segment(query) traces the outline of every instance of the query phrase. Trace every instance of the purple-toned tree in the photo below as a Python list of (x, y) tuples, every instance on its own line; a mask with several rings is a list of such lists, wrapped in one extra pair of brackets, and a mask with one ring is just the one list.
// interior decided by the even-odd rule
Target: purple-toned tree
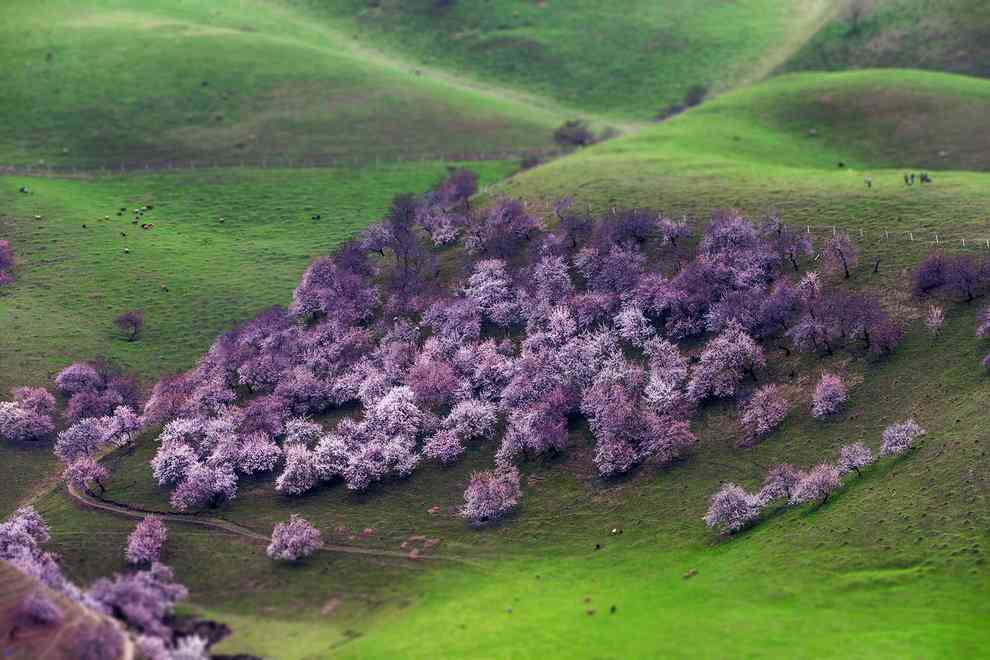
[(63, 473), (63, 477), (67, 483), (76, 488), (92, 493), (88, 484), (95, 483), (101, 493), (105, 492), (105, 486), (103, 482), (109, 477), (110, 473), (108, 469), (88, 455), (76, 459), (67, 465)]
[(144, 314), (143, 310), (129, 310), (115, 318), (114, 323), (127, 337), (128, 341), (134, 341), (144, 326)]
[(77, 362), (65, 368), (57, 374), (55, 380), (56, 386), (63, 395), (69, 396), (85, 390), (101, 389), (105, 384), (104, 379), (94, 366), (87, 363)]
[(840, 450), (837, 465), (840, 475), (844, 475), (851, 471), (855, 471), (861, 477), (861, 469), (874, 462), (875, 458), (871, 450), (859, 441), (851, 444), (844, 445)]
[(173, 493), (170, 499), (170, 503), (176, 510), (183, 511), (206, 506), (215, 507), (225, 501), (235, 498), (237, 493), (237, 477), (232, 466), (228, 464), (224, 464), (212, 466), (199, 463), (195, 463), (187, 471), (185, 477)]
[(858, 260), (858, 254), (855, 245), (846, 233), (837, 233), (826, 242), (821, 252), (821, 261), (823, 270), (832, 273), (842, 273), (847, 280), (851, 276), (850, 270), (855, 267)]
[(13, 390), (14, 400), (20, 407), (37, 415), (50, 417), (55, 415), (56, 411), (56, 402), (54, 397), (44, 388), (20, 387)]
[(518, 470), (513, 467), (505, 467), (492, 472), (474, 472), (464, 495), (465, 502), (458, 514), (476, 527), (492, 523), (503, 517), (517, 505), (520, 495), (520, 476)]
[(294, 443), (285, 446), (285, 468), (275, 481), (275, 488), (277, 492), (289, 495), (298, 495), (308, 491), (315, 487), (318, 482), (318, 477), (313, 454), (305, 445)]
[(786, 417), (790, 407), (789, 403), (778, 386), (771, 384), (757, 389), (741, 409), (740, 421), (746, 431), (746, 436), (742, 444), (746, 446), (751, 446), (772, 432)]
[(757, 495), (757, 499), (763, 507), (773, 501), (780, 498), (790, 499), (796, 486), (804, 477), (804, 473), (789, 464), (779, 464), (771, 467)]
[(80, 421), (59, 433), (53, 452), (65, 463), (93, 455), (109, 441), (109, 431), (107, 422), (104, 418), (89, 417)]
[(55, 426), (52, 418), (48, 415), (40, 414), (27, 409), (21, 404), (14, 402), (0, 402), (0, 439), (10, 442), (38, 441), (48, 437), (54, 432)]
[(687, 392), (693, 400), (699, 401), (710, 396), (721, 397), (733, 396), (746, 373), (754, 374), (755, 369), (765, 365), (765, 358), (761, 348), (738, 324), (731, 322), (722, 333), (708, 343), (692, 373)]
[(891, 425), (883, 432), (880, 457), (884, 457), (902, 454), (913, 448), (916, 439), (926, 434), (925, 430), (912, 419)]
[(125, 552), (125, 557), (128, 563), (137, 565), (144, 564), (152, 564), (160, 561), (161, 550), (167, 538), (167, 530), (159, 516), (153, 515), (146, 515), (137, 525), (129, 536)]
[(287, 522), (275, 524), (270, 543), (267, 549), (267, 555), (273, 559), (281, 561), (295, 561), (309, 556), (324, 546), (320, 531), (305, 519), (296, 514), (292, 514)]
[(818, 419), (823, 419), (835, 414), (844, 407), (848, 399), (848, 393), (846, 385), (838, 375), (823, 371), (821, 378), (816, 386), (812, 402), (812, 415)]
[(707, 526), (711, 528), (719, 528), (723, 534), (730, 534), (738, 531), (749, 525), (759, 517), (761, 508), (759, 498), (747, 492), (741, 487), (728, 481), (711, 498), (709, 509), (703, 519)]
[(92, 585), (87, 594), (107, 613), (121, 620), (131, 629), (143, 634), (171, 640), (173, 632), (166, 620), (173, 614), (176, 603), (187, 598), (188, 592), (186, 588), (175, 581), (172, 568), (156, 562), (148, 569), (124, 575), (118, 574), (111, 578), (101, 578)]
[(832, 464), (823, 463), (811, 469), (794, 487), (790, 500), (791, 504), (799, 504), (816, 501), (823, 504), (839, 486), (841, 476), (838, 468)]

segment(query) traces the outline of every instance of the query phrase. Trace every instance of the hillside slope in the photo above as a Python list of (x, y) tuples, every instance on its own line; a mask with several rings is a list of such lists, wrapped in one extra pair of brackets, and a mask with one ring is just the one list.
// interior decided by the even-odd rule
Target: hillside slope
[[(548, 200), (564, 195), (597, 208), (619, 205), (638, 205), (661, 208), (670, 213), (703, 215), (720, 206), (738, 207), (756, 215), (776, 208), (793, 223), (815, 225), (860, 226), (866, 218), (878, 231), (925, 230), (929, 239), (939, 230), (962, 239), (989, 238), (985, 219), (990, 212), (990, 202), (981, 191), (988, 175), (971, 171), (990, 168), (988, 133), (971, 129), (990, 113), (990, 82), (968, 77), (909, 71), (877, 70), (834, 74), (793, 74), (725, 95), (658, 126), (589, 149), (512, 178), (500, 188), (504, 193)], [(906, 186), (902, 175), (925, 168), (933, 173), (934, 184)]]
[(572, 107), (646, 120), (673, 103), (680, 102), (692, 86), (700, 85), (717, 92), (763, 76), (788, 58), (837, 11), (835, 0), (748, 0), (721, 2), (627, 0), (617, 4), (590, 0), (550, 1), (500, 0), (485, 2), (438, 2), (430, 0), (368, 2), (364, 0), (289, 0), (293, 6), (303, 6), (330, 16), (375, 41), (399, 49), (427, 63), (448, 66), (479, 79), (498, 81), (552, 97)]
[(13, 0), (0, 5), (0, 85), (5, 90), (0, 100), (0, 164), (60, 163), (91, 166), (198, 160), (236, 164), (241, 160), (286, 162), (317, 158), (393, 159), (550, 146), (552, 132), (566, 114), (552, 104), (502, 93), (380, 55), (326, 22), (266, 0), (175, 1), (99, 0), (82, 4), (65, 0)]
[[(986, 642), (990, 580), (985, 572), (990, 485), (987, 480), (986, 373), (980, 363), (988, 344), (974, 335), (975, 318), (985, 299), (969, 305), (946, 303), (946, 329), (934, 340), (920, 321), (929, 303), (910, 298), (908, 272), (929, 250), (935, 233), (955, 238), (945, 249), (984, 257), (988, 252), (971, 238), (986, 230), (988, 173), (935, 171), (933, 185), (905, 187), (899, 170), (869, 170), (875, 186), (866, 189), (862, 170), (835, 167), (843, 146), (822, 147), (829, 127), (820, 123), (815, 137), (770, 111), (790, 107), (796, 86), (809, 93), (840, 92), (846, 77), (794, 77), (730, 95), (650, 131), (593, 148), (513, 177), (497, 190), (523, 196), (536, 208), (564, 193), (591, 207), (640, 206), (689, 213), (700, 223), (714, 207), (740, 206), (754, 217), (776, 205), (785, 221), (804, 226), (818, 239), (831, 235), (833, 223), (850, 232), (862, 252), (847, 286), (876, 293), (906, 327), (906, 339), (891, 357), (873, 363), (845, 356), (796, 358), (773, 346), (761, 382), (786, 383), (795, 405), (783, 426), (754, 449), (738, 448), (737, 410), (733, 404), (710, 404), (693, 427), (701, 440), (692, 455), (665, 470), (642, 469), (616, 481), (597, 478), (588, 427), (575, 423), (564, 457), (526, 462), (520, 510), (500, 524), (478, 532), (453, 515), (472, 470), (491, 467), (492, 442), (470, 447), (462, 461), (448, 468), (425, 464), (410, 477), (357, 495), (334, 483), (294, 499), (273, 492), (270, 478), (245, 480), (237, 498), (211, 513), (263, 534), (292, 513), (302, 514), (336, 542), (392, 551), (408, 550), (419, 539), (439, 539), (435, 553), (458, 561), (397, 561), (321, 555), (293, 568), (272, 564), (257, 546), (186, 528), (171, 538), (168, 554), (199, 607), (236, 627), (221, 649), (286, 657), (556, 657), (565, 643), (593, 657), (901, 657), (914, 654), (937, 658), (979, 656)], [(806, 467), (834, 458), (840, 446), (858, 440), (876, 450), (885, 426), (912, 416), (929, 431), (921, 448), (900, 459), (886, 459), (845, 484), (825, 505), (770, 510), (757, 527), (727, 540), (706, 529), (701, 520), (712, 492), (727, 480), (755, 490), (769, 466), (783, 461)], [(54, 540), (79, 579), (113, 570), (127, 527), (113, 518), (102, 535), (80, 535), (78, 531), (107, 520), (54, 493), (43, 499), (45, 513), (65, 532)], [(108, 497), (143, 508), (165, 510), (168, 494), (149, 477), (148, 461), (157, 449), (151, 432), (133, 453), (117, 451), (107, 460), (114, 473)], [(853, 386), (849, 409), (828, 423), (808, 415), (810, 393), (821, 370), (841, 372)], [(849, 97), (893, 74), (871, 72), (850, 77)], [(737, 128), (755, 144), (732, 151)], [(834, 140), (856, 133), (836, 123)], [(952, 90), (969, 81), (946, 76)]]
[(850, 0), (836, 18), (816, 34), (787, 62), (781, 67), (781, 71), (816, 70), (836, 71), (861, 68), (886, 67), (923, 69), (990, 77), (990, 5), (983, 0)]

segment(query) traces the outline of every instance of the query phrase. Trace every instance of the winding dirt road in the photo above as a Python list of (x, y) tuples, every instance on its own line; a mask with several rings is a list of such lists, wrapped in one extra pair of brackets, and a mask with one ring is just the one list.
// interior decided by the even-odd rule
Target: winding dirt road
[[(187, 514), (179, 514), (146, 510), (98, 498), (79, 490), (71, 485), (67, 485), (68, 493), (73, 499), (84, 507), (134, 519), (140, 519), (149, 514), (157, 515), (164, 521), (196, 526), (215, 530), (239, 536), (260, 543), (269, 543), (270, 537), (257, 532), (251, 529), (223, 519)], [(408, 552), (382, 550), (335, 544), (325, 544), (320, 551), (327, 552), (403, 559), (412, 561), (427, 560), (449, 561), (477, 567), (482, 564), (460, 557), (447, 555), (425, 554), (414, 555)]]

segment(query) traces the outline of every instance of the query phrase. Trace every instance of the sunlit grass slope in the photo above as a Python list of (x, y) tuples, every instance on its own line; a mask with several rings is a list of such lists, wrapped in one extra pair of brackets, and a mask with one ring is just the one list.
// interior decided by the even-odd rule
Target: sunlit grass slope
[[(979, 237), (989, 232), (984, 219), (990, 214), (990, 200), (985, 193), (989, 175), (972, 171), (990, 168), (988, 133), (969, 129), (990, 114), (990, 82), (962, 76), (904, 71), (870, 71), (833, 74), (798, 74), (780, 77), (748, 89), (732, 92), (661, 125), (592, 148), (513, 178), (503, 187), (506, 194), (547, 199), (572, 194), (577, 202), (599, 207), (648, 205), (673, 213), (704, 214), (717, 207), (740, 207), (753, 214), (779, 209), (788, 221), (801, 224), (842, 226), (861, 221), (878, 230), (919, 229)], [(905, 186), (903, 173), (930, 170), (933, 184)]]
[(0, 117), (0, 164), (58, 163), (96, 165), (141, 161), (253, 161), (326, 157), (388, 158), (546, 147), (565, 113), (508, 97), (491, 85), (470, 87), (453, 78), (372, 52), (350, 34), (304, 12), (265, 0), (36, 0), (10, 0), (0, 4)]
[(368, 2), (364, 0), (289, 0), (293, 6), (304, 6), (353, 26), (368, 38), (419, 58), (425, 63), (452, 68), (479, 79), (498, 81), (549, 96), (574, 107), (646, 120), (683, 97), (691, 86), (702, 85), (718, 91), (761, 77), (792, 55), (837, 10), (838, 3), (831, 0), (743, 0), (720, 2), (628, 0), (618, 3), (583, 0), (554, 1), (492, 0), (485, 2), (439, 2), (427, 0)]

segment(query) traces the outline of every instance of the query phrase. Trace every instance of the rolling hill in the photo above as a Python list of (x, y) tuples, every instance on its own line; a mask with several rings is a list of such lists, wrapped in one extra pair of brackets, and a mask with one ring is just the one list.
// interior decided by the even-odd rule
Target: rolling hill
[(780, 68), (784, 71), (813, 70), (838, 71), (852, 69), (884, 67), (922, 69), (990, 77), (990, 6), (981, 0), (851, 0), (831, 21), (812, 37)]
[(346, 33), (295, 10), (263, 0), (179, 3), (166, 1), (100, 0), (82, 4), (65, 0), (15, 0), (0, 7), (0, 83), (6, 91), (0, 101), (0, 164), (62, 164), (86, 167), (201, 162), (232, 164), (266, 161), (285, 165), (307, 159), (392, 160), (539, 148), (551, 145), (552, 131), (567, 113), (553, 104), (475, 84), (385, 56)]
[[(848, 230), (862, 254), (848, 286), (877, 294), (906, 327), (906, 339), (890, 358), (877, 362), (773, 354), (767, 376), (781, 382), (795, 371), (798, 405), (781, 428), (754, 449), (735, 447), (736, 410), (731, 404), (709, 406), (694, 427), (701, 441), (692, 455), (665, 471), (640, 470), (615, 481), (596, 477), (587, 425), (571, 425), (571, 450), (558, 459), (525, 463), (520, 509), (500, 525), (476, 532), (451, 514), (473, 470), (491, 467), (491, 445), (475, 446), (453, 467), (423, 466), (408, 480), (355, 496), (338, 484), (292, 499), (274, 493), (269, 477), (242, 479), (238, 498), (207, 514), (262, 536), (291, 513), (302, 513), (334, 541), (368, 553), (325, 552), (297, 566), (271, 562), (257, 538), (173, 520), (163, 559), (191, 589), (191, 610), (232, 625), (234, 634), (213, 651), (292, 659), (331, 657), (558, 657), (571, 646), (593, 657), (980, 657), (990, 637), (988, 465), (986, 342), (973, 336), (976, 314), (986, 301), (946, 306), (946, 329), (934, 340), (921, 323), (928, 303), (908, 296), (908, 270), (935, 245), (984, 258), (990, 248), (990, 131), (990, 82), (960, 75), (902, 70), (813, 73), (804, 69), (906, 66), (979, 74), (983, 3), (877, 0), (852, 35), (841, 3), (774, 0), (652, 3), (630, 0), (625, 12), (591, 1), (454, 3), (339, 0), (243, 1), (11, 0), (0, 7), (0, 57), (4, 57), (0, 162), (73, 164), (92, 169), (119, 161), (313, 159), (333, 154), (370, 165), (316, 169), (222, 168), (75, 178), (0, 176), (0, 235), (11, 239), (20, 262), (14, 284), (0, 289), (0, 392), (21, 384), (42, 385), (71, 360), (104, 357), (148, 381), (189, 366), (217, 334), (265, 306), (286, 302), (309, 258), (327, 252), (381, 214), (392, 194), (424, 191), (448, 170), (445, 158), (373, 166), (376, 159), (546, 147), (561, 120), (580, 115), (631, 133), (523, 172), (507, 161), (467, 163), (487, 185), (477, 204), (503, 194), (521, 198), (550, 220), (549, 203), (567, 195), (578, 208), (647, 207), (702, 224), (715, 208), (737, 207), (755, 219), (772, 210), (817, 238)], [(912, 415), (929, 431), (921, 448), (850, 479), (824, 506), (773, 510), (756, 527), (726, 540), (701, 523), (711, 493), (728, 479), (754, 490), (772, 463), (814, 466), (854, 439), (876, 448), (884, 426)], [(134, 519), (86, 507), (56, 484), (51, 446), (0, 446), (0, 510), (30, 498), (52, 527), (52, 544), (69, 574), (81, 584), (125, 568), (121, 551)], [(111, 452), (108, 499), (140, 509), (165, 510), (169, 494), (150, 478), (157, 429), (150, 429), (134, 449)], [(849, 410), (826, 424), (806, 414), (813, 378), (822, 369), (842, 371), (853, 386)], [(698, 83), (722, 94), (660, 125), (641, 123)], [(148, 327), (138, 342), (127, 342), (111, 327), (112, 316), (129, 307), (145, 308)], [(396, 558), (425, 539), (439, 539), (433, 558)], [(933, 184), (904, 185), (905, 171), (930, 171)], [(802, 71), (753, 84), (772, 71)]]

